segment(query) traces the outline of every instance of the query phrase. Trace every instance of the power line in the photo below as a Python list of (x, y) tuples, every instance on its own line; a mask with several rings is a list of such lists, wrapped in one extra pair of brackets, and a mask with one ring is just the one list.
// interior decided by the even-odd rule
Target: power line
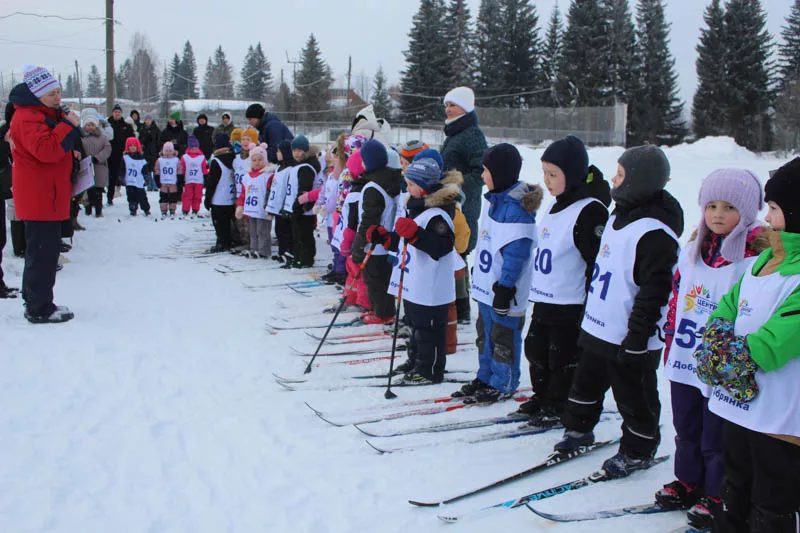
[(0, 20), (10, 18), (16, 16), (30, 16), (40, 18), (53, 18), (68, 21), (104, 21), (108, 20), (104, 17), (65, 17), (60, 15), (44, 14), (17, 11), (9, 14), (0, 16)]
[(106, 49), (94, 48), (79, 47), (60, 45), (52, 45), (43, 43), (27, 41), (22, 41), (0, 38), (0, 43), (15, 44), (23, 44), (28, 45), (45, 47), (87, 51), (93, 51), (106, 52)]

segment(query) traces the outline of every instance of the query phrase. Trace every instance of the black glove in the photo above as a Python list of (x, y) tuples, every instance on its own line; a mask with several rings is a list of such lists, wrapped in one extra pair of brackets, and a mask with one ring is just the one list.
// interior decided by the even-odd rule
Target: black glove
[(495, 282), (492, 287), (494, 293), (494, 297), (492, 306), (494, 311), (499, 315), (504, 316), (509, 314), (511, 302), (514, 298), (516, 293), (516, 287), (512, 287), (510, 288), (500, 285), (499, 282)]
[(629, 334), (623, 341), (617, 353), (617, 360), (621, 365), (645, 368), (657, 368), (660, 360), (660, 355), (658, 351), (651, 352), (648, 348), (648, 339), (632, 339)]

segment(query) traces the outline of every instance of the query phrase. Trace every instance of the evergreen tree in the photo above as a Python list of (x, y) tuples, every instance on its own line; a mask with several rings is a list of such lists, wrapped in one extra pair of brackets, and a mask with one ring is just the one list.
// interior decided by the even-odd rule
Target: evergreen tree
[(773, 142), (772, 121), (770, 110), (773, 98), (770, 57), (773, 44), (771, 36), (766, 29), (766, 17), (760, 5), (760, 0), (729, 0), (724, 18), (727, 56), (725, 63), (727, 68), (726, 95), (726, 102), (729, 130), (738, 144), (752, 150), (759, 151), (770, 150)]
[(640, 0), (637, 9), (637, 24), (638, 46), (641, 56), (641, 83), (636, 92), (630, 99), (628, 114), (628, 145), (635, 145), (647, 143), (672, 145), (680, 143), (686, 135), (686, 125), (682, 117), (683, 105), (678, 99), (677, 75), (675, 71), (675, 61), (669, 50), (669, 23), (665, 21), (663, 0)]
[(638, 71), (638, 61), (636, 44), (636, 32), (629, 6), (628, 0), (606, 0), (606, 6), (609, 24), (609, 57), (610, 95), (612, 99), (625, 103), (629, 102), (632, 94), (637, 89)]
[(170, 89), (172, 81), (170, 75), (165, 64), (162, 75), (161, 102), (159, 107), (160, 115), (163, 117), (167, 117), (170, 110)]
[(449, 89), (443, 85), (450, 79), (449, 48), (441, 23), (445, 15), (444, 0), (421, 0), (419, 9), (413, 18), (409, 38), (408, 50), (404, 51), (406, 62), (405, 70), (401, 74), (401, 82), (402, 92), (406, 94), (402, 99), (401, 108), (404, 115), (404, 119), (413, 123), (428, 120), (441, 120), (444, 115), (441, 100), (430, 98), (421, 98), (414, 95), (444, 95)]
[[(529, 93), (546, 87), (547, 83), (539, 66), (542, 44), (539, 34), (538, 17), (535, 7), (529, 0), (501, 0), (501, 22), (504, 29), (502, 36), (503, 54), (506, 59), (504, 67), (503, 85), (506, 89), (508, 94), (521, 93)], [(518, 95), (502, 98), (502, 105), (514, 108), (522, 107), (535, 100), (535, 94)]]
[(333, 81), (330, 68), (322, 58), (318, 43), (313, 33), (309, 37), (301, 53), (301, 66), (295, 79), (296, 95), (296, 110), (304, 113), (303, 118), (309, 120), (322, 120), (326, 117), (330, 101), (330, 87)]
[(95, 64), (90, 66), (90, 71), (87, 78), (86, 96), (93, 98), (102, 97), (104, 94), (103, 82), (97, 67)]
[(214, 53), (213, 60), (209, 57), (204, 78), (204, 90), (205, 98), (216, 99), (231, 99), (234, 95), (234, 89), (232, 68), (228, 62), (222, 47), (218, 46)]
[(476, 69), (473, 59), (475, 37), (471, 21), (471, 15), (466, 0), (451, 0), (446, 8), (443, 23), (443, 30), (448, 47), (450, 74), (448, 82), (450, 87), (463, 86), (473, 87)]
[(76, 97), (76, 84), (72, 75), (68, 75), (67, 79), (64, 86), (62, 93), (63, 97), (68, 98), (72, 98)]
[(786, 20), (787, 25), (782, 28), (781, 35), (783, 39), (783, 43), (779, 46), (779, 54), (780, 62), (779, 64), (781, 81), (785, 84), (800, 79), (800, 0), (795, 0), (790, 13)]
[(385, 75), (381, 65), (375, 75), (375, 76), (371, 101), (376, 116), (380, 118), (388, 118), (391, 114), (392, 110), (391, 105), (391, 100), (386, 83), (387, 83)]
[(254, 49), (251, 45), (248, 49), (240, 75), (241, 79), (238, 89), (239, 97), (250, 100), (263, 101), (269, 99), (272, 93), (272, 85), (271, 64), (264, 54), (261, 43), (259, 41)]
[(283, 81), (283, 71), (281, 71), (281, 81), (275, 97), (274, 108), (277, 113), (288, 113), (293, 111), (293, 100), (291, 90), (287, 83)]
[[(501, 37), (503, 33), (501, 8), (499, 0), (481, 0), (476, 26), (477, 83), (478, 93), (485, 96), (505, 93), (507, 89), (503, 86), (504, 66), (505, 62), (504, 49)], [(495, 105), (495, 101), (489, 101), (488, 105)]]
[(725, 135), (728, 127), (725, 113), (727, 84), (724, 16), (724, 11), (720, 0), (712, 0), (705, 10), (704, 17), (706, 27), (702, 29), (700, 39), (696, 48), (698, 53), (696, 64), (698, 83), (692, 106), (693, 129), (697, 138)]
[(130, 91), (130, 84), (132, 69), (132, 64), (130, 59), (126, 59), (120, 67), (115, 76), (115, 85), (116, 97), (122, 99), (129, 99), (132, 97)]
[(609, 55), (608, 26), (606, 12), (600, 0), (571, 0), (567, 18), (567, 27), (564, 33), (561, 60), (559, 71), (566, 83), (568, 83), (574, 95), (574, 105), (583, 106), (605, 106), (611, 103), (608, 79), (608, 59)]
[(778, 99), (776, 105), (776, 129), (780, 148), (787, 151), (796, 151), (800, 150), (800, 77), (788, 82), (784, 82)]
[(543, 105), (549, 105), (553, 107), (558, 107), (566, 104), (561, 95), (565, 88), (560, 76), (559, 67), (562, 50), (563, 25), (560, 11), (556, 0), (548, 25), (543, 47), (541, 61), (541, 70), (545, 82), (550, 88), (550, 92), (539, 95), (537, 101)]
[(169, 77), (169, 95), (169, 99), (184, 99), (185, 97), (187, 84), (181, 74), (181, 60), (177, 53), (173, 57), (168, 71)]
[(184, 99), (195, 99), (199, 97), (199, 93), (197, 87), (197, 66), (191, 43), (187, 40), (184, 47), (183, 55), (180, 62), (180, 67), (178, 71), (179, 75), (184, 83), (182, 95)]

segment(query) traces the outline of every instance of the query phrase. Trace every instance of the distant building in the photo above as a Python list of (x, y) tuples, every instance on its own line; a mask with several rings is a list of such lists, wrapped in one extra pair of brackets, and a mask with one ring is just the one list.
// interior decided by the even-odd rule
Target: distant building
[(355, 90), (351, 88), (349, 92), (349, 99), (348, 96), (348, 90), (345, 88), (332, 88), (329, 90), (330, 100), (330, 107), (342, 109), (349, 107), (363, 107), (368, 104), (357, 94)]

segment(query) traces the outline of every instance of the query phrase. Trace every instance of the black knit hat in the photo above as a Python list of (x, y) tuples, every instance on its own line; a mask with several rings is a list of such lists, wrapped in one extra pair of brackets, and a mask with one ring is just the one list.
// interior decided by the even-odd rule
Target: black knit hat
[(291, 140), (283, 140), (278, 144), (277, 150), (281, 153), (283, 162), (289, 162), (293, 161), (293, 155), (291, 147)]
[(219, 133), (214, 136), (214, 149), (217, 150), (224, 148), (230, 147), (230, 139), (228, 135), (224, 133)]
[(264, 115), (266, 111), (264, 107), (260, 104), (255, 103), (250, 105), (246, 110), (245, 114), (246, 118), (256, 118), (261, 119)]
[(585, 183), (588, 172), (588, 154), (585, 145), (581, 139), (571, 134), (566, 137), (556, 141), (549, 145), (541, 157), (541, 161), (551, 163), (559, 167), (564, 173), (566, 180), (566, 189), (577, 187)]
[(773, 201), (780, 207), (783, 213), (786, 227), (784, 231), (792, 233), (800, 233), (800, 157), (796, 157), (778, 169), (767, 182), (765, 186), (765, 202)]
[(515, 146), (507, 143), (501, 143), (485, 151), (483, 156), (482, 165), (486, 167), (492, 175), (492, 179), (494, 186), (493, 192), (502, 192), (508, 189), (518, 182), (522, 164), (521, 155)]

